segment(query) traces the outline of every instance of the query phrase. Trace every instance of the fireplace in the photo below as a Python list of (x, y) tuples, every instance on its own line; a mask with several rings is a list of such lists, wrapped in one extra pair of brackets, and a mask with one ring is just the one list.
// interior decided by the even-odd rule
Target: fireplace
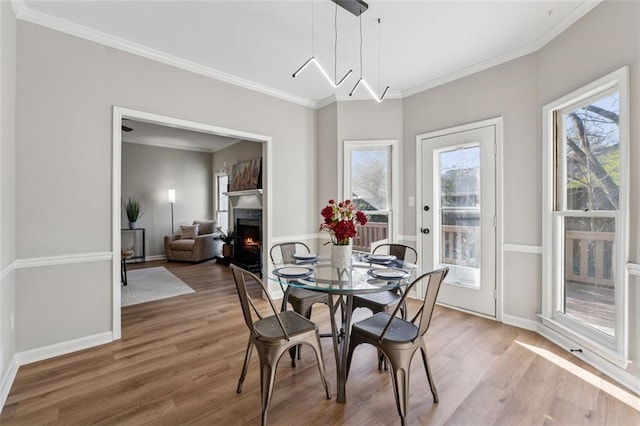
[(234, 262), (240, 266), (253, 272), (261, 272), (262, 246), (262, 210), (254, 209), (235, 209), (234, 214), (236, 223), (235, 227), (237, 234), (234, 246)]

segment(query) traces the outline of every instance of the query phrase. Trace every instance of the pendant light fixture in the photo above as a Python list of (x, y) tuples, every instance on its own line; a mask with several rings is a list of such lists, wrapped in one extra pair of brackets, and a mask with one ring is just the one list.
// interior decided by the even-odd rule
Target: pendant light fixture
[(313, 63), (319, 69), (321, 73), (334, 88), (338, 88), (352, 72), (350, 69), (338, 82), (337, 79), (337, 26), (337, 2), (336, 5), (336, 12), (334, 18), (334, 25), (335, 29), (334, 40), (334, 78), (332, 79), (324, 69), (315, 56), (314, 29), (314, 1), (312, 0), (311, 5), (311, 44), (312, 56), (297, 70), (293, 73), (292, 77), (294, 78), (308, 66)]
[[(389, 89), (389, 86), (387, 86), (379, 98), (363, 77), (363, 63), (362, 58), (363, 54), (362, 52), (363, 48), (362, 25), (362, 19), (360, 14), (359, 18), (360, 30), (360, 77), (358, 81), (354, 87), (349, 94), (351, 97), (353, 94), (360, 85), (364, 86), (372, 97), (379, 103), (383, 100)], [(380, 77), (380, 25), (381, 21), (378, 17), (378, 59), (378, 80)]]

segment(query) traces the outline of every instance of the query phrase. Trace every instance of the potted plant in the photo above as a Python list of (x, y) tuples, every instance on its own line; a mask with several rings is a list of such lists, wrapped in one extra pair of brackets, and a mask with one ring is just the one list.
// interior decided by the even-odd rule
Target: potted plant
[(219, 226), (218, 231), (221, 233), (214, 239), (223, 241), (223, 249), (222, 253), (225, 258), (229, 258), (233, 256), (233, 244), (237, 235), (236, 231), (232, 229), (227, 231), (226, 234)]
[(144, 213), (140, 201), (135, 198), (129, 197), (126, 203), (123, 199), (122, 203), (126, 213), (129, 224), (129, 229), (136, 229), (137, 225), (137, 221)]

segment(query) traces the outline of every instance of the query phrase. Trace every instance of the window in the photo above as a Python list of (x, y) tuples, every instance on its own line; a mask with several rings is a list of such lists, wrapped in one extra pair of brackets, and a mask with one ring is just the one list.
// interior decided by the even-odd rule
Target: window
[(397, 209), (396, 205), (397, 189), (397, 174), (396, 153), (397, 141), (345, 141), (345, 169), (344, 174), (345, 194), (344, 198), (350, 198), (360, 210), (366, 213), (369, 221), (366, 226), (358, 226), (358, 232), (354, 242), (354, 250), (370, 251), (372, 243), (383, 240), (395, 240), (394, 235), (397, 231), (394, 222), (393, 212)]
[(545, 190), (548, 204), (545, 231), (547, 242), (544, 246), (546, 276), (543, 303), (543, 317), (555, 323), (557, 329), (577, 341), (602, 350), (602, 354), (626, 358), (627, 345), (626, 302), (626, 272), (627, 248), (626, 218), (628, 166), (625, 160), (628, 156), (626, 90), (626, 68), (580, 90), (545, 108), (548, 138), (545, 158), (547, 171)]
[(216, 175), (216, 218), (218, 225), (225, 231), (229, 230), (229, 204), (228, 197), (226, 194), (228, 186), (229, 175)]

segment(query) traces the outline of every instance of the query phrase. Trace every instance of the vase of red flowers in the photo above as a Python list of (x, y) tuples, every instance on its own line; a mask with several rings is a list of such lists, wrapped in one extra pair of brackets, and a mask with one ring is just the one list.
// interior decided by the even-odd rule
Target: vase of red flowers
[(348, 199), (340, 202), (330, 199), (328, 205), (322, 209), (321, 214), (325, 221), (320, 225), (320, 229), (329, 232), (332, 244), (332, 266), (339, 268), (346, 268), (351, 266), (352, 254), (352, 239), (357, 235), (356, 224), (364, 225), (368, 222), (365, 214), (358, 210), (352, 201)]

